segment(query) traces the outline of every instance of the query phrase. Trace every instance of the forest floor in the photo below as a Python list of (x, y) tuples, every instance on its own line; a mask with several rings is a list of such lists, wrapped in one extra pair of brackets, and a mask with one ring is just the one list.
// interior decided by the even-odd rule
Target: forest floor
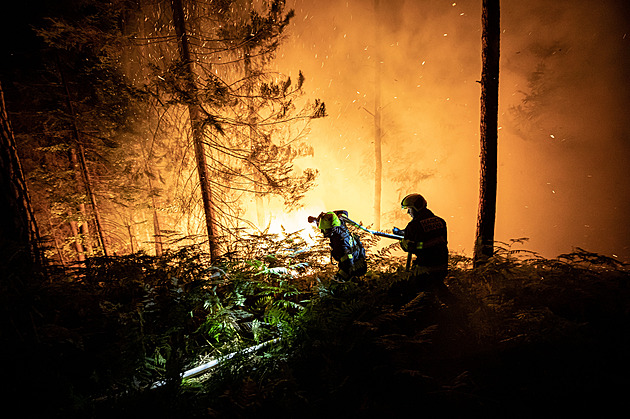
[[(627, 281), (607, 278), (587, 284), (571, 281), (542, 286), (510, 286), (495, 294), (480, 296), (451, 278), (449, 295), (440, 295), (434, 292), (421, 292), (409, 301), (402, 303), (390, 294), (374, 293), (372, 298), (353, 300), (351, 291), (324, 302), (323, 311), (336, 319), (334, 326), (320, 318), (307, 325), (303, 343), (277, 376), (263, 378), (246, 374), (222, 389), (207, 410), (208, 417), (252, 417), (258, 415), (288, 417), (407, 417), (411, 411), (413, 416), (480, 417), (566, 417), (589, 412), (602, 417), (612, 417), (625, 403), (628, 391), (630, 335), (630, 292)], [(354, 305), (343, 320), (335, 312), (335, 304)]]
[[(355, 418), (420, 416), (437, 417), (565, 417), (588, 414), (612, 418), (625, 405), (630, 384), (630, 273), (625, 267), (596, 265), (602, 257), (581, 252), (579, 263), (572, 263), (573, 254), (561, 259), (520, 262), (500, 257), (483, 269), (458, 268), (456, 259), (446, 281), (449, 292), (417, 291), (404, 281), (400, 271), (376, 271), (357, 282), (311, 285), (296, 293), (295, 289), (268, 282), (257, 265), (239, 283), (236, 271), (223, 289), (207, 287), (199, 278), (199, 260), (194, 253), (167, 265), (150, 259), (132, 258), (107, 263), (80, 282), (58, 282), (9, 300), (17, 313), (29, 313), (22, 307), (35, 307), (29, 316), (13, 316), (11, 325), (45, 318), (37, 328), (37, 344), (18, 344), (6, 337), (2, 344), (7, 407), (26, 394), (31, 403), (22, 407), (25, 414), (64, 418), (250, 418), (254, 417), (307, 418)], [(194, 366), (196, 357), (207, 348), (211, 333), (237, 330), (251, 335), (254, 316), (266, 322), (278, 342), (254, 353), (235, 357), (198, 378), (180, 380), (177, 373)], [(151, 383), (166, 376), (149, 357), (176, 360), (176, 351), (183, 353), (170, 384), (153, 389)], [(303, 300), (301, 311), (276, 311), (274, 324), (270, 309), (293, 306)], [(181, 267), (189, 265), (191, 282), (185, 282)], [(203, 311), (195, 311), (202, 301), (213, 302)], [(251, 345), (253, 338), (241, 339), (241, 347)], [(260, 302), (268, 302), (263, 315)]]

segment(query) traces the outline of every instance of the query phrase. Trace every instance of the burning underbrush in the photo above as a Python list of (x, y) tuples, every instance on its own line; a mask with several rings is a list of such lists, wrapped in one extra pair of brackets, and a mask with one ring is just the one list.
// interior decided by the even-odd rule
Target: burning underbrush
[[(78, 272), (57, 272), (50, 281), (33, 290), (27, 305), (12, 309), (29, 310), (36, 336), (18, 339), (5, 346), (5, 359), (14, 360), (7, 377), (16, 376), (13, 386), (19, 393), (26, 391), (43, 406), (61, 416), (102, 417), (134, 415), (168, 417), (249, 417), (270, 414), (285, 417), (320, 417), (324, 415), (359, 417), (437, 409), (444, 413), (495, 413), (517, 407), (524, 416), (554, 399), (557, 409), (614, 402), (621, 391), (610, 378), (630, 373), (625, 355), (629, 347), (629, 272), (615, 260), (581, 250), (549, 260), (527, 251), (512, 250), (515, 243), (498, 245), (496, 255), (482, 267), (472, 268), (469, 258), (451, 254), (448, 295), (429, 293), (393, 295), (394, 284), (405, 284), (404, 260), (393, 253), (394, 245), (384, 246), (373, 236), (361, 235), (369, 256), (368, 274), (359, 281), (342, 283), (332, 280), (335, 272), (325, 241), (307, 242), (298, 234), (248, 236), (233, 244), (220, 263), (211, 267), (198, 247), (186, 247), (157, 258), (141, 254), (93, 260)], [(200, 373), (181, 375), (205, 365), (212, 365)]]

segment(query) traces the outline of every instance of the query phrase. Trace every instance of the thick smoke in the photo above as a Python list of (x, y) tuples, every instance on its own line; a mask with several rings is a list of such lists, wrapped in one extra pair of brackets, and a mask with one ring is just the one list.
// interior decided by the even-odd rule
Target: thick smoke
[[(479, 107), (481, 59), (481, 1), (426, 1), (380, 0), (379, 15), (375, 15), (373, 1), (297, 0), (286, 3), (297, 12), (287, 40), (279, 55), (279, 71), (294, 75), (301, 69), (307, 77), (306, 95), (325, 100), (329, 116), (312, 124), (309, 137), (316, 155), (301, 164), (320, 169), (319, 187), (307, 197), (306, 210), (314, 212), (326, 209), (347, 209), (352, 217), (370, 225), (373, 221), (374, 96), (377, 64), (381, 70), (383, 146), (383, 229), (404, 225), (408, 217), (398, 208), (401, 197), (410, 192), (424, 193), (431, 208), (449, 222), (449, 246), (454, 251), (470, 254), (474, 240), (479, 188)], [(630, 32), (628, 7), (624, 1), (561, 1), (551, 2), (502, 1), (502, 19), (499, 130), (499, 179), (496, 239), (505, 242), (522, 237), (531, 238), (523, 247), (550, 258), (578, 247), (630, 261), (630, 230), (625, 218), (630, 208), (627, 187), (630, 135), (627, 114), (630, 55)], [(377, 20), (381, 34), (376, 42)]]

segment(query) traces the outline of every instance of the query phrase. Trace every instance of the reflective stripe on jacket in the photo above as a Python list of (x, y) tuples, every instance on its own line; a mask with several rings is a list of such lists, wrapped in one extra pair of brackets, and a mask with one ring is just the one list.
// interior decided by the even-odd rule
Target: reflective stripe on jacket
[(424, 209), (411, 220), (404, 231), (404, 237), (401, 243), (401, 247), (406, 251), (416, 255), (414, 265), (437, 267), (446, 267), (448, 263), (447, 230), (446, 222), (441, 218), (434, 215), (429, 209)]
[(345, 225), (333, 227), (330, 234), (331, 255), (339, 264), (340, 270), (349, 271), (353, 265), (360, 261), (365, 259), (365, 251), (359, 239), (349, 231)]

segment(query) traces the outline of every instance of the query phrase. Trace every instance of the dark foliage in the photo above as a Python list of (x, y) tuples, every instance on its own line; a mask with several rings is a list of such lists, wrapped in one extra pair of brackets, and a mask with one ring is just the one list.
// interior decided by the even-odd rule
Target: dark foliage
[[(29, 340), (2, 335), (7, 382), (14, 390), (9, 396), (26, 395), (50, 417), (325, 417), (396, 417), (411, 411), (426, 414), (436, 411), (445, 416), (473, 415), (523, 417), (539, 412), (567, 414), (593, 407), (603, 414), (621, 404), (624, 388), (615, 380), (628, 375), (628, 270), (619, 264), (581, 249), (551, 260), (503, 244), (484, 268), (470, 269), (471, 260), (453, 254), (448, 294), (426, 291), (417, 293), (408, 288), (400, 262), (388, 248), (378, 253), (370, 252), (370, 272), (358, 282), (340, 283), (333, 281), (324, 243), (308, 245), (297, 234), (281, 236), (263, 235), (245, 238), (215, 266), (207, 264), (207, 256), (192, 246), (157, 258), (140, 254), (126, 257), (95, 259), (77, 272), (52, 272), (52, 281), (29, 291), (29, 306), (37, 336)], [(228, 353), (236, 354), (199, 377), (180, 380), (181, 372)], [(277, 338), (262, 350), (246, 353), (238, 350)]]

